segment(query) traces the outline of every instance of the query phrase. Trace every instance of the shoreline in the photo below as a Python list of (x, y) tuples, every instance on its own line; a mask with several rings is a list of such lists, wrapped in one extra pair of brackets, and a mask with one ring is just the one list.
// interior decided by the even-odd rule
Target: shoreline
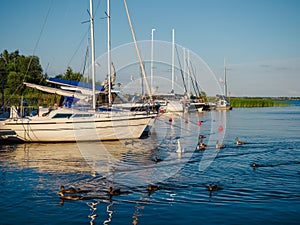
[(294, 100), (292, 101), (300, 100), (300, 98), (296, 98), (292, 99), (289, 97), (230, 97), (230, 102), (232, 107), (237, 108), (242, 108), (261, 107), (284, 107), (289, 106), (292, 104), (288, 101)]

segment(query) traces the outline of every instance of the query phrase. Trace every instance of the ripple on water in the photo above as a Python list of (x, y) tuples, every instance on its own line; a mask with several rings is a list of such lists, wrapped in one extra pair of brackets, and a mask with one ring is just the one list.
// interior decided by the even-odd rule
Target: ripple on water
[[(173, 124), (165, 123), (157, 146), (150, 145), (147, 152), (143, 146), (144, 141), (124, 142), (121, 150), (111, 145), (107, 148), (116, 161), (114, 167), (107, 172), (91, 171), (90, 165), (80, 158), (80, 151), (73, 144), (57, 145), (22, 145), (13, 148), (9, 147), (0, 149), (0, 192), (2, 203), (0, 207), (0, 217), (5, 219), (4, 224), (34, 223), (39, 224), (51, 221), (55, 224), (79, 224), (88, 223), (91, 210), (86, 201), (65, 201), (63, 205), (56, 193), (61, 185), (91, 190), (86, 196), (93, 196), (100, 202), (97, 206), (95, 224), (100, 224), (111, 219), (111, 224), (129, 224), (137, 220), (142, 224), (193, 224), (203, 220), (210, 223), (237, 224), (263, 223), (267, 224), (280, 223), (296, 223), (300, 218), (298, 210), (300, 202), (299, 187), (300, 176), (299, 167), (300, 156), (299, 125), (299, 112), (281, 109), (277, 113), (275, 109), (235, 109), (227, 114), (227, 127), (224, 140), (225, 148), (216, 152), (215, 146), (210, 145), (206, 153), (215, 157), (212, 158), (204, 157), (205, 151), (195, 151), (196, 141), (183, 135), (176, 117)], [(210, 121), (211, 117), (203, 113), (201, 119), (205, 121), (200, 128), (194, 129), (195, 135), (202, 134), (208, 135), (219, 131), (211, 131)], [(146, 186), (154, 180), (150, 177), (164, 178), (155, 183), (162, 188), (149, 194)], [(119, 196), (113, 196), (110, 201), (107, 190), (110, 185), (125, 192)], [(176, 151), (178, 137), (182, 139), (186, 152), (178, 158)], [(221, 186), (222, 190), (209, 192), (207, 188), (209, 184)], [(237, 136), (247, 144), (240, 146), (236, 146), (233, 139)], [(209, 162), (205, 170), (200, 171), (198, 165), (203, 162)], [(115, 180), (118, 173), (124, 177), (123, 184)], [(164, 161), (157, 163), (152, 162), (155, 155), (159, 156)], [(254, 161), (261, 166), (255, 169), (250, 166)]]

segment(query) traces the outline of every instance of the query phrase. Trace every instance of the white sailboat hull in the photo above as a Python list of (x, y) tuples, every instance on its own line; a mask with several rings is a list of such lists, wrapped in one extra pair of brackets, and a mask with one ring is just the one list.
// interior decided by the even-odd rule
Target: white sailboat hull
[[(53, 118), (34, 116), (36, 117), (20, 118), (13, 118), (2, 121), (0, 128), (0, 134), (2, 130), (11, 130), (15, 132), (15, 138), (19, 139), (25, 142), (65, 142), (88, 141), (110, 140), (133, 139), (139, 138), (151, 120), (151, 116), (143, 115), (125, 115), (121, 115), (115, 112), (108, 113), (103, 113), (83, 114), (88, 116), (87, 117), (69, 118)], [(89, 115), (93, 116), (88, 117)]]
[(166, 112), (182, 112), (184, 111), (184, 107), (182, 103), (179, 101), (168, 100), (168, 102), (166, 108)]

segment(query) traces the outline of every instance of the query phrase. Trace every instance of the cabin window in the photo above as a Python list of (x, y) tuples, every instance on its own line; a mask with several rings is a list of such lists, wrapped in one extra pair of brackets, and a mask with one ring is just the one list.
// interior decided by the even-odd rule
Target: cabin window
[(55, 114), (52, 118), (69, 118), (74, 114), (68, 113), (59, 113)]
[(86, 117), (91, 117), (94, 115), (92, 114), (75, 114), (74, 113), (73, 118)]

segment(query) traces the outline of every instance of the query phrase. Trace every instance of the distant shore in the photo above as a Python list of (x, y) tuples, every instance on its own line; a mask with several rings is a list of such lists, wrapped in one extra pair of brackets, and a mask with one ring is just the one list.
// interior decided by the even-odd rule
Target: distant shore
[(300, 97), (230, 97), (230, 102), (231, 106), (235, 108), (252, 107), (281, 107), (288, 106), (291, 104), (287, 101), (294, 100), (300, 100)]

